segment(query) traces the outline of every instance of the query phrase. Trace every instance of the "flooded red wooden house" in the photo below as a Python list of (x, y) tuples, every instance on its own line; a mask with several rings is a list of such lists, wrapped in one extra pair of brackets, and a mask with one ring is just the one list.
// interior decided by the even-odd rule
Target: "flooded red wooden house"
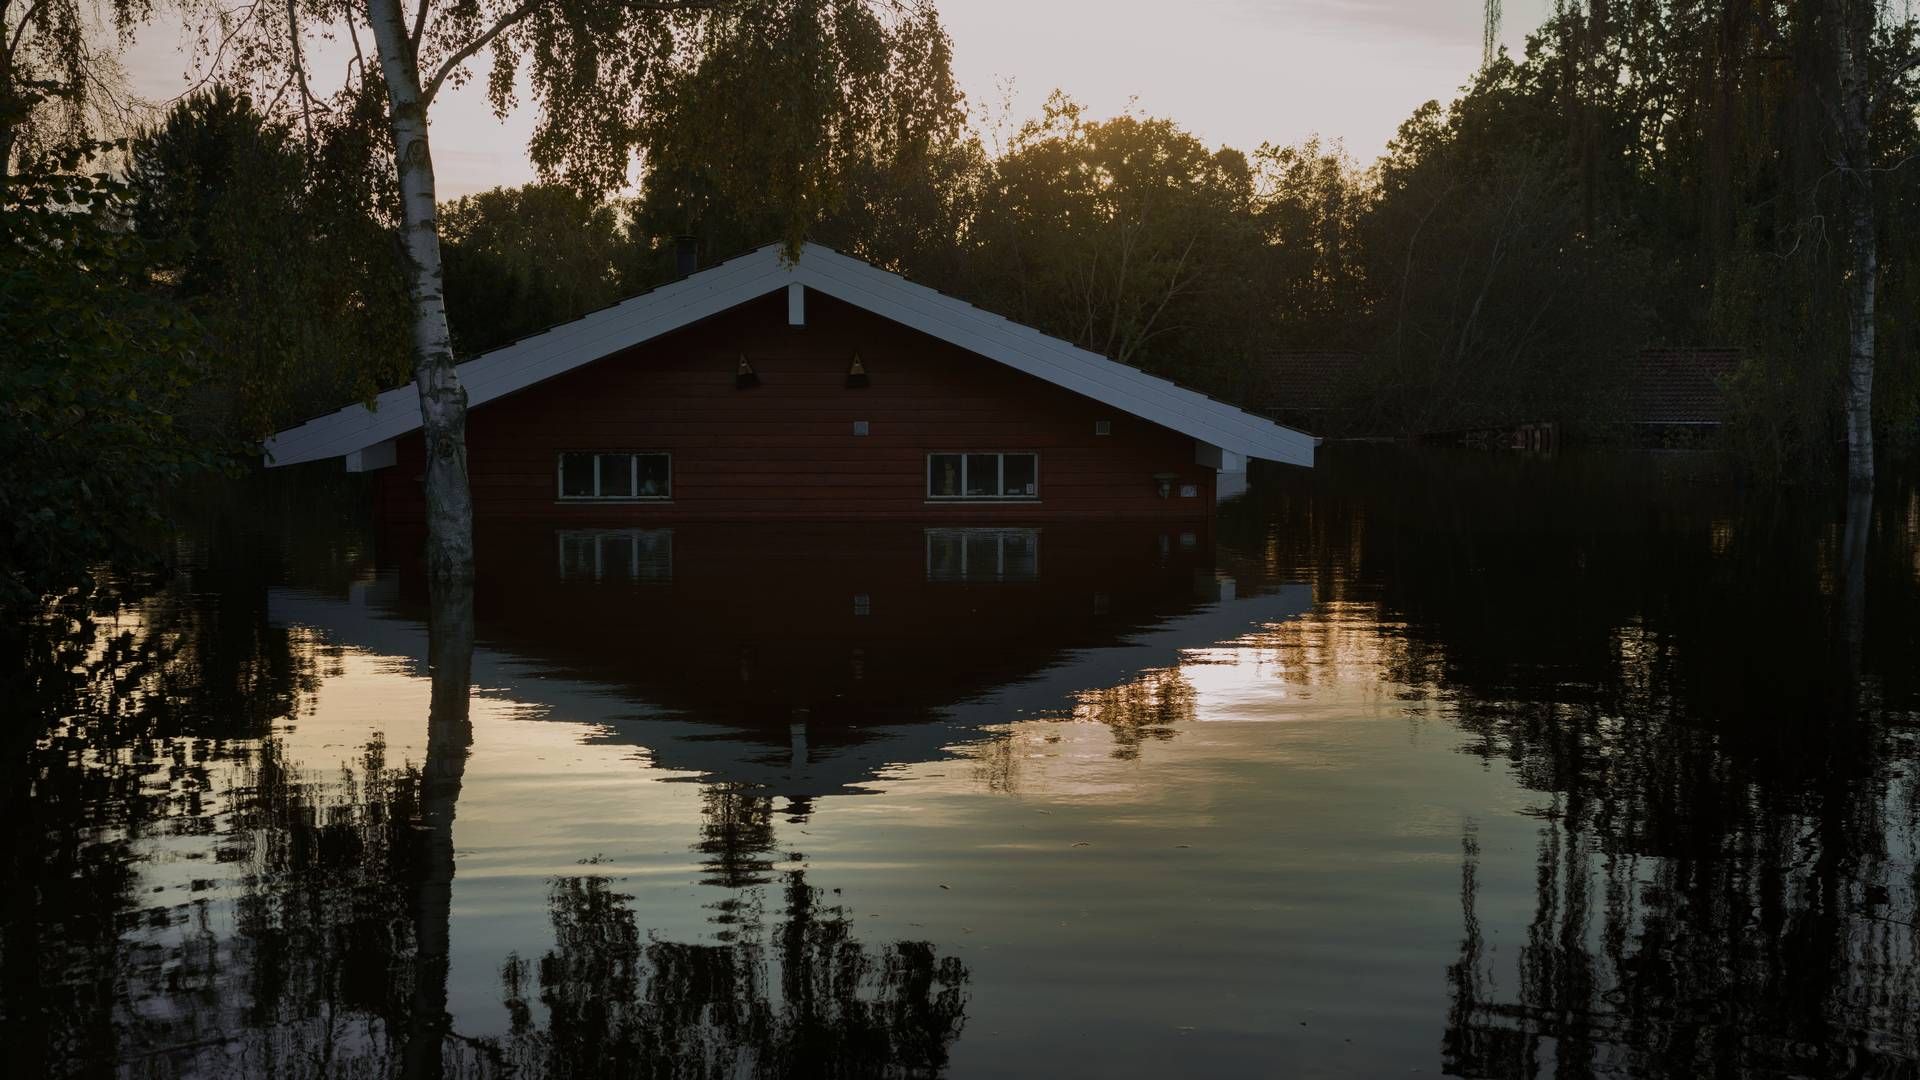
[[(479, 520), (709, 521), (887, 519), (921, 521), (1201, 520), (1243, 486), (1248, 458), (1311, 467), (1315, 438), (1033, 330), (824, 247), (809, 244), (791, 261), (770, 245), (460, 364), (471, 407), (467, 436), (471, 488)], [(349, 471), (377, 473), (378, 507), (390, 522), (423, 517), (423, 444), (416, 393), (409, 385), (282, 432), (265, 447), (270, 466), (341, 458)]]

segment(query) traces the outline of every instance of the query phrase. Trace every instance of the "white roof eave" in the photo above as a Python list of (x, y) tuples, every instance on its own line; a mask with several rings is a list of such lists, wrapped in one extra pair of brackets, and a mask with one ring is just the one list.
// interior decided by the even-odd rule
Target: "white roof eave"
[[(1317, 439), (1011, 321), (822, 246), (807, 243), (795, 264), (784, 263), (779, 245), (769, 245), (673, 283), (477, 357), (459, 367), (471, 408), (764, 296), (794, 282), (1107, 405), (1233, 453), (1311, 468)], [(417, 393), (410, 384), (378, 394), (373, 409), (357, 404), (275, 434), (264, 445), (267, 464), (277, 466), (343, 456), (406, 434), (420, 427)]]

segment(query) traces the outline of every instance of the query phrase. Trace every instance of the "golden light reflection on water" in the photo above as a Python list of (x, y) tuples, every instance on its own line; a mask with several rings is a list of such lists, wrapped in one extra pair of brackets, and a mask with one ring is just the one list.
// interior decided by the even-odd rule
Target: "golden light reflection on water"
[[(815, 569), (777, 594), (738, 576), (752, 538), (676, 535), (669, 581), (508, 581), (483, 594), (451, 834), (442, 1064), (458, 1075), (580, 1073), (608, 1051), (651, 1054), (665, 1075), (784, 1075), (807, 1053), (851, 1062), (850, 1075), (1249, 1075), (1283, 1066), (1321, 1075), (1524, 1075), (1530, 1061), (1576, 1075), (1695, 1071), (1714, 1062), (1658, 1034), (1685, 1025), (1739, 1043), (1746, 1072), (1860, 1052), (1888, 1076), (1915, 1059), (1916, 689), (1900, 653), (1920, 604), (1903, 591), (1920, 500), (1889, 501), (1877, 527), (1868, 622), (1851, 656), (1834, 644), (1838, 536), (1824, 519), (1765, 523), (1715, 507), (1623, 535), (1618, 508), (1584, 499), (1561, 532), (1506, 528), (1505, 507), (1539, 507), (1503, 488), (1455, 514), (1459, 491), (1427, 484), (1454, 520), (1495, 522), (1463, 541), (1395, 485), (1391, 498), (1280, 511), (1216, 553), (1109, 538), (1082, 546), (1053, 530), (1045, 575), (1011, 584), (929, 580), (916, 530), (890, 576), (843, 534), (784, 539), (780, 555)], [(262, 586), (237, 616), (151, 603), (75, 654), (88, 675), (30, 756), (47, 833), (23, 833), (50, 872), (18, 915), (81, 991), (42, 1022), (49, 1032), (114, 1031), (106, 1058), (208, 1073), (292, 1061), (398, 1074), (419, 1046), (421, 926), (431, 927), (429, 775), (448, 776), (448, 742), (429, 737), (428, 625), (403, 576), (357, 570), (323, 589)], [(63, 992), (9, 967), (7, 1008)], [(1802, 1015), (1841, 1016), (1858, 1039), (1793, 1028)], [(1767, 989), (1784, 985), (1839, 988), (1806, 1007)]]

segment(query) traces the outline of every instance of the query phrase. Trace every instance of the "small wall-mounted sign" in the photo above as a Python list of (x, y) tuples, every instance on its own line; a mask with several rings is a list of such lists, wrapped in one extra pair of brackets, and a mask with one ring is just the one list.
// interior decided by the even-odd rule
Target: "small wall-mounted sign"
[(871, 612), (871, 602), (869, 594), (856, 594), (853, 598), (853, 614), (860, 617), (869, 616)]
[(1198, 495), (1198, 489), (1197, 485), (1191, 484), (1182, 484), (1179, 493), (1181, 498), (1196, 498)]
[(1097, 436), (1107, 436), (1111, 434), (1112, 428), (1110, 420), (1102, 419), (1094, 422), (1094, 434)]
[(853, 435), (858, 436), (868, 436), (870, 432), (869, 420), (855, 420), (853, 423)]

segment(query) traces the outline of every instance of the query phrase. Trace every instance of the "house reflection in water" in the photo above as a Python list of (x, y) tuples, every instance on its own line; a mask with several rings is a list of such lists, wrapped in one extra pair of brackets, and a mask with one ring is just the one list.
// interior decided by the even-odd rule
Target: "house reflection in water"
[(654, 582), (671, 581), (673, 574), (673, 530), (665, 528), (647, 529), (565, 529), (556, 531), (559, 560), (558, 571), (560, 579), (619, 580)]
[(927, 580), (935, 582), (1035, 581), (1039, 574), (1039, 529), (969, 528), (929, 528), (925, 530)]
[[(483, 536), (471, 670), (472, 694), (513, 704), (515, 715), (584, 725), (593, 742), (643, 746), (647, 765), (633, 779), (689, 777), (700, 782), (699, 819), (684, 830), (698, 885), (725, 891), (702, 901), (707, 940), (681, 942), (639, 922), (640, 911), (601, 869), (551, 878), (546, 891), (555, 945), (538, 957), (507, 956), (500, 969), (510, 1029), (487, 1038), (487, 1053), (527, 1074), (576, 1071), (605, 1056), (672, 1050), (658, 1074), (789, 1074), (801, 1062), (837, 1061), (844, 1076), (938, 1073), (964, 1026), (969, 972), (947, 942), (860, 939), (850, 911), (780, 839), (779, 820), (805, 825), (819, 799), (868, 791), (889, 766), (940, 760), (1014, 719), (1080, 717), (1134, 698), (1165, 704), (1183, 651), (1241, 637), (1306, 610), (1306, 588), (1236, 578), (1195, 534), (1143, 529), (842, 527), (767, 529), (679, 527), (668, 529), (575, 529)], [(429, 647), (425, 583), (404, 568), (366, 577), (341, 597), (281, 588), (269, 594), (272, 621), (316, 629), (331, 645), (365, 651), (425, 676)], [(489, 815), (486, 785), (468, 783), (461, 822)], [(687, 912), (649, 910), (648, 916), (685, 926)], [(450, 1005), (454, 1030), (478, 1022)], [(469, 1053), (449, 1042), (450, 1068)]]
[[(771, 529), (743, 526), (535, 530), (481, 536), (474, 685), (498, 688), (555, 719), (603, 726), (608, 739), (645, 745), (656, 765), (799, 802), (860, 789), (889, 764), (939, 760), (949, 747), (990, 726), (1041, 715), (1067, 717), (1149, 673), (1176, 666), (1182, 651), (1236, 638), (1307, 609), (1307, 587), (1261, 580), (1253, 567), (1218, 565), (1204, 533), (1155, 527), (936, 528), (876, 525), (812, 525)], [(397, 657), (424, 657), (425, 587), (419, 575), (404, 568), (366, 579), (344, 601), (284, 590), (272, 597), (275, 619), (319, 627), (335, 642)]]

